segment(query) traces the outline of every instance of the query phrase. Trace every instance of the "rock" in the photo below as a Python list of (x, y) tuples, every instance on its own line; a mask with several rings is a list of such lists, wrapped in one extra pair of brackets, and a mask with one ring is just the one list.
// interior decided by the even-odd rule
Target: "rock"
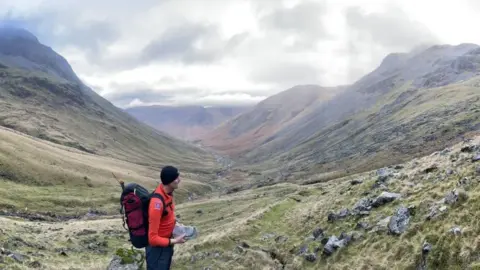
[(315, 240), (316, 240), (323, 237), (323, 231), (324, 233), (323, 229), (319, 228), (316, 228), (312, 233)]
[(356, 215), (360, 215), (360, 213), (369, 211), (372, 209), (372, 205), (373, 201), (369, 198), (361, 198), (353, 207), (352, 212)]
[(249, 244), (245, 242), (241, 242), (240, 245), (242, 248), (250, 248), (250, 245)]
[(480, 154), (475, 155), (472, 159), (472, 162), (475, 162), (480, 161)]
[(465, 186), (469, 185), (471, 181), (470, 180), (468, 177), (463, 177), (462, 179), (457, 182), (457, 186)]
[(451, 169), (447, 169), (446, 172), (447, 175), (451, 175), (455, 172)]
[(305, 257), (306, 260), (310, 262), (315, 262), (317, 258), (316, 254), (312, 253), (308, 254), (306, 254)]
[(417, 270), (427, 270), (427, 257), (432, 248), (431, 244), (425, 241), (423, 244), (421, 258), (420, 262), (417, 268)]
[(401, 195), (397, 193), (383, 192), (372, 202), (372, 207), (378, 207), (385, 204), (393, 201), (401, 197)]
[(202, 214), (203, 212), (203, 210), (201, 209), (199, 209), (195, 212), (198, 214)]
[(283, 243), (287, 241), (288, 239), (288, 237), (280, 235), (281, 236), (277, 236), (275, 239), (275, 242), (278, 243)]
[(468, 198), (468, 196), (464, 190), (458, 189), (459, 190), (455, 189), (454, 190), (447, 193), (444, 199), (444, 203), (447, 204), (451, 205), (456, 203), (466, 201)]
[(387, 217), (379, 221), (372, 230), (371, 232), (380, 232), (387, 231), (389, 222), (390, 222), (391, 218), (390, 216)]
[(426, 170), (425, 168), (423, 172), (428, 174), (429, 173), (436, 171), (438, 169), (438, 165), (434, 164), (432, 164), (432, 165), (426, 168)]
[(470, 153), (474, 151), (475, 150), (475, 146), (473, 145), (470, 145), (462, 147), (460, 151), (464, 153)]
[(41, 263), (37, 261), (34, 261), (30, 263), (27, 265), (31, 268), (40, 268), (42, 267)]
[(138, 270), (140, 269), (137, 263), (136, 262), (129, 264), (122, 264), (122, 260), (118, 255), (114, 255), (110, 263), (107, 268), (107, 270)]
[(77, 233), (77, 236), (89, 235), (97, 233), (95, 232), (97, 231), (86, 229), (83, 230)]
[(237, 246), (235, 249), (235, 250), (237, 253), (241, 253), (241, 254), (245, 252), (244, 248), (240, 247), (242, 246)]
[(261, 238), (262, 241), (266, 241), (267, 240), (275, 237), (276, 235), (272, 233), (265, 233), (267, 234), (263, 234)]
[(331, 255), (338, 249), (342, 247), (346, 246), (347, 242), (345, 239), (340, 240), (335, 236), (331, 236), (328, 241), (325, 245), (323, 249), (323, 254), (327, 255), (325, 256), (329, 256)]
[(351, 212), (347, 209), (341, 209), (338, 214), (332, 213), (332, 212), (328, 215), (327, 219), (329, 222), (333, 222), (340, 219), (346, 218), (350, 213)]
[(299, 248), (299, 252), (296, 254), (300, 255), (304, 254), (308, 252), (308, 246), (307, 244), (304, 244)]
[(369, 224), (366, 222), (359, 222), (358, 224), (357, 222), (356, 229), (362, 229), (366, 230), (369, 229)]
[(344, 244), (346, 245), (352, 241), (353, 240), (352, 233), (348, 234), (344, 232), (342, 232), (339, 237), (339, 240), (344, 240)]
[(477, 176), (478, 175), (480, 175), (480, 167), (479, 165), (476, 169)]
[(18, 262), (24, 262), (24, 261), (29, 259), (29, 257), (28, 256), (13, 252), (14, 253), (12, 253), (7, 256), (13, 259)]
[(390, 233), (395, 235), (399, 235), (403, 233), (407, 230), (410, 220), (410, 214), (408, 208), (401, 206), (400, 206), (392, 217), (388, 225), (389, 231)]
[(362, 180), (356, 179), (354, 181), (353, 179), (350, 183), (352, 184), (350, 185), (356, 185), (361, 184), (364, 182)]
[(431, 206), (429, 210), (429, 212), (426, 216), (426, 220), (430, 220), (434, 219), (438, 217), (442, 214), (446, 212), (447, 208), (445, 205), (439, 206), (438, 204), (434, 204), (436, 205)]
[(454, 227), (450, 229), (449, 232), (454, 234), (456, 235), (460, 235), (462, 232), (461, 228), (457, 227)]

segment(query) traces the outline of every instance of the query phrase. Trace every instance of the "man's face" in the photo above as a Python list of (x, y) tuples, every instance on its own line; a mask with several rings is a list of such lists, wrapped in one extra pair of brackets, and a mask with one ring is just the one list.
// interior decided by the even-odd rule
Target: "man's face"
[(177, 189), (179, 185), (180, 181), (180, 177), (179, 176), (176, 180), (169, 184), (169, 186), (173, 189)]

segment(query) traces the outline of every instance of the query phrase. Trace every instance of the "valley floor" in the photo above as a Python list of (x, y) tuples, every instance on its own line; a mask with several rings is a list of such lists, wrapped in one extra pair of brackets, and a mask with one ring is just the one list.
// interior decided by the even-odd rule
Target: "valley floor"
[[(177, 206), (180, 222), (198, 227), (199, 237), (175, 248), (174, 269), (427, 269), (480, 269), (480, 160), (480, 136), (474, 140), (466, 142), (422, 158), (387, 168), (310, 185), (299, 185), (286, 183), (200, 200), (188, 201)], [(0, 259), (0, 269), (27, 269), (36, 265), (41, 269), (105, 269), (118, 248), (129, 248), (126, 232), (119, 217), (103, 218), (96, 220), (81, 219), (54, 223), (19, 220), (10, 218), (0, 218), (0, 241), (3, 247)]]

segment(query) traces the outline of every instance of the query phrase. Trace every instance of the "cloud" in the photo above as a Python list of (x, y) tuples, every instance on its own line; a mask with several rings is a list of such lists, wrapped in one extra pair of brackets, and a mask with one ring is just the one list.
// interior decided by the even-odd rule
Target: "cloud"
[(346, 15), (346, 19), (351, 36), (357, 41), (367, 42), (371, 45), (381, 46), (393, 52), (402, 51), (409, 51), (420, 44), (435, 44), (439, 39), (424, 25), (417, 21), (412, 20), (401, 8), (392, 6), (387, 8), (384, 12), (367, 13), (359, 7), (352, 7), (347, 10)]
[(441, 1), (432, 6), (430, 2), (414, 0), (348, 0), (336, 1), (314, 0), (247, 0), (243, 1), (225, 0), (141, 0), (134, 3), (129, 0), (62, 0), (2, 0), (0, 10), (5, 11), (0, 17), (4, 23), (25, 27), (37, 36), (41, 42), (51, 47), (66, 58), (80, 78), (96, 91), (120, 107), (137, 104), (164, 103), (174, 104), (189, 103), (204, 104), (223, 103), (227, 104), (252, 103), (298, 84), (318, 84), (329, 86), (350, 84), (378, 66), (388, 53), (408, 51), (422, 44), (471, 42), (480, 44), (480, 38), (472, 34), (480, 20), (476, 13), (480, 5), (474, 0)]

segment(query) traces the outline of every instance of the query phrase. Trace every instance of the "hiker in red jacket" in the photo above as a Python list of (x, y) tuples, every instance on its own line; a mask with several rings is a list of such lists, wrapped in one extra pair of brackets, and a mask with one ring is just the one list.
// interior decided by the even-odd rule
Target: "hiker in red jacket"
[(185, 242), (185, 235), (181, 235), (175, 238), (172, 235), (176, 221), (176, 217), (174, 212), (173, 191), (178, 188), (180, 180), (177, 168), (171, 166), (167, 166), (162, 169), (160, 176), (162, 183), (158, 185), (154, 192), (160, 194), (164, 199), (164, 204), (160, 198), (153, 197), (151, 198), (148, 211), (149, 217), (149, 229), (148, 234), (149, 246), (146, 247), (146, 262), (147, 270), (166, 270), (170, 268), (174, 250), (173, 246), (176, 244), (181, 244)]

